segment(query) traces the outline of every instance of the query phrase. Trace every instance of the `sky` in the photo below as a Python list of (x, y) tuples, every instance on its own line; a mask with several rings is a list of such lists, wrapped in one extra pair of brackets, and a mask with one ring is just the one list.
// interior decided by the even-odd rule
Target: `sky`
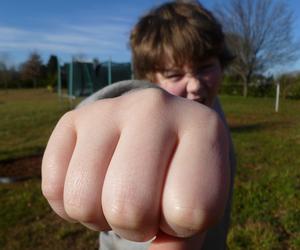
[[(130, 62), (130, 51), (128, 47), (128, 39), (131, 28), (136, 22), (138, 18), (150, 8), (161, 3), (166, 2), (166, 0), (132, 0), (128, 1), (118, 0), (75, 0), (71, 1), (53, 0), (48, 1), (34, 0), (0, 0), (0, 60), (3, 59), (11, 65), (19, 64), (25, 61), (31, 52), (38, 52), (42, 57), (45, 64), (49, 58), (49, 55), (53, 54), (57, 55), (61, 63), (70, 61), (73, 56), (79, 56), (87, 61), (97, 57), (100, 61), (107, 61), (110, 57), (113, 61), (120, 62)], [(295, 24), (293, 30), (295, 39), (300, 42), (300, 0), (286, 0), (286, 1), (295, 14)], [(201, 3), (209, 9), (213, 9), (217, 2), (223, 2), (220, 0), (202, 0)], [(300, 60), (289, 67), (289, 71), (300, 70)]]

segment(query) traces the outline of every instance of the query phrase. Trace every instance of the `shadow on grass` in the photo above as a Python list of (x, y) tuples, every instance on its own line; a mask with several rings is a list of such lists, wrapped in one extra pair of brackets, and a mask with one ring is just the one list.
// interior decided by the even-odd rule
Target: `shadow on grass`
[(41, 171), (42, 155), (40, 154), (36, 155), (24, 157), (18, 159), (14, 159), (2, 161), (0, 161), (0, 184), (3, 183), (3, 184), (17, 182), (26, 180), (34, 178), (35, 179), (39, 179), (41, 175)]
[(258, 131), (274, 129), (285, 126), (286, 124), (282, 122), (258, 122), (260, 123), (246, 124), (230, 124), (230, 128), (231, 132), (238, 133), (247, 133), (258, 132)]

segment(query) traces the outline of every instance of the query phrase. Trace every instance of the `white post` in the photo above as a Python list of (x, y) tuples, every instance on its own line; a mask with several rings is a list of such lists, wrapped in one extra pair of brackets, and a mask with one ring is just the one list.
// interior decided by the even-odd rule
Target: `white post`
[(279, 103), (280, 89), (280, 83), (278, 82), (275, 84), (277, 85), (276, 88), (276, 101), (275, 108), (275, 112), (278, 112), (279, 108)]

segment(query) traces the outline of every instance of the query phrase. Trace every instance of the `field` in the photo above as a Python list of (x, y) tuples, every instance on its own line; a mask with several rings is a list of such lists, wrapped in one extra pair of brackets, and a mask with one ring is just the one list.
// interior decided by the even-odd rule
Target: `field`
[[(241, 249), (300, 249), (300, 111), (300, 101), (282, 100), (279, 113), (274, 113), (274, 100), (267, 98), (247, 98), (228, 96), (220, 96), (228, 119), (235, 145), (238, 165), (235, 186), (232, 217), (232, 226), (228, 240), (229, 248), (234, 250)], [(0, 91), (0, 176), (18, 175), (35, 177), (24, 181), (8, 184), (0, 184), (0, 249), (97, 249), (97, 233), (84, 229), (81, 225), (67, 223), (58, 218), (51, 210), (41, 194), (39, 172), (41, 156), (48, 138), (56, 122), (63, 113), (74, 105), (64, 99), (60, 100), (57, 95), (41, 90), (18, 90)]]

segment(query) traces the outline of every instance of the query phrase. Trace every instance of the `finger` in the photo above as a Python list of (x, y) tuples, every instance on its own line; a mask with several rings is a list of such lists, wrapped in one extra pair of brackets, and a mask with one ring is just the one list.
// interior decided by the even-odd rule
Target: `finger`
[(223, 126), (215, 116), (206, 118), (209, 122), (191, 126), (185, 128), (184, 132), (179, 132), (179, 143), (169, 168), (162, 199), (162, 216), (161, 227), (163, 231), (174, 236), (186, 237), (194, 235), (195, 233), (203, 231), (216, 222), (222, 215), (226, 202), (228, 191), (229, 176), (227, 142)]
[(58, 215), (67, 220), (72, 221), (72, 220), (66, 213), (64, 208), (63, 199), (63, 194), (65, 178), (69, 163), (75, 146), (76, 140), (76, 133), (74, 127), (73, 112), (69, 112), (64, 115), (60, 120), (54, 130), (49, 140), (43, 157), (42, 166), (42, 191), (49, 203), (52, 208)]
[(176, 141), (176, 138), (170, 130), (166, 129), (165, 125), (158, 126), (157, 120), (148, 119), (133, 123), (125, 128), (122, 132), (119, 142), (108, 169), (103, 188), (103, 197), (102, 201), (105, 217), (115, 232), (124, 238), (134, 241), (146, 241), (152, 238), (156, 234), (158, 226), (160, 214), (160, 204), (162, 188), (165, 175), (166, 168)]
[(192, 237), (186, 238), (180, 238), (171, 236), (166, 234), (162, 232), (160, 232), (155, 239), (151, 244), (148, 250), (196, 250), (201, 249), (205, 237), (205, 233), (196, 235)]
[[(72, 218), (80, 222), (89, 228), (97, 231), (108, 230), (110, 229), (103, 214), (101, 202), (102, 192), (102, 188), (108, 165), (113, 154), (119, 138), (119, 132), (118, 128), (114, 126), (114, 123), (96, 114), (95, 115), (91, 109), (91, 116), (81, 118), (84, 122), (80, 123), (77, 143), (67, 172), (64, 193), (64, 203), (67, 214)], [(95, 128), (99, 128), (96, 132)], [(91, 122), (91, 117), (93, 118)]]

